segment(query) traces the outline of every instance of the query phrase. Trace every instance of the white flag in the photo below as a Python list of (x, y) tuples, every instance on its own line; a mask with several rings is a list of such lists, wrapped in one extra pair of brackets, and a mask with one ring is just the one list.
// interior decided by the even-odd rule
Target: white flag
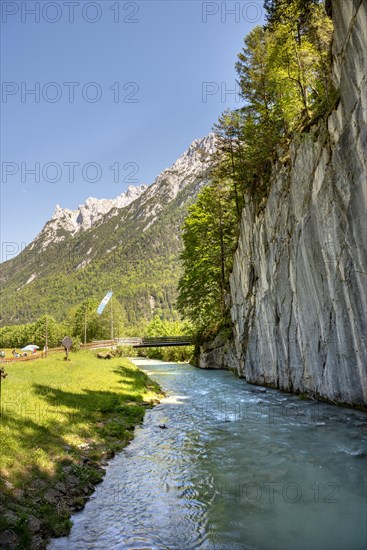
[(104, 310), (109, 301), (113, 294), (113, 292), (112, 291), (108, 291), (106, 295), (103, 299), (99, 305), (97, 309), (97, 312), (100, 316)]

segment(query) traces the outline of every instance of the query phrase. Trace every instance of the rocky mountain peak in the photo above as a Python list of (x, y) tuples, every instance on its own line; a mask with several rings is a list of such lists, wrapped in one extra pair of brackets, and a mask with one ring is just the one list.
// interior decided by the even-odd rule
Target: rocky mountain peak
[(127, 190), (113, 199), (99, 199), (91, 196), (75, 210), (64, 208), (57, 204), (53, 215), (40, 233), (30, 246), (32, 250), (38, 243), (43, 250), (51, 243), (56, 243), (64, 241), (67, 233), (73, 237), (81, 232), (97, 226), (106, 219), (117, 216), (121, 219), (120, 209), (121, 210), (134, 203), (134, 209), (139, 217), (146, 220), (146, 229), (155, 221), (164, 207), (177, 196), (180, 191), (188, 186), (192, 186), (193, 193), (197, 193), (208, 181), (208, 172), (213, 163), (213, 157), (218, 145), (218, 138), (213, 132), (202, 138), (194, 140), (183, 154), (174, 162), (172, 166), (164, 170), (155, 180), (152, 185), (129, 186)]
[(130, 185), (127, 190), (113, 199), (99, 199), (92, 197), (87, 198), (84, 204), (80, 205), (75, 211), (57, 205), (52, 217), (45, 227), (47, 234), (43, 246), (47, 246), (51, 241), (56, 242), (64, 239), (63, 235), (58, 235), (59, 230), (65, 230), (73, 236), (96, 225), (107, 213), (114, 215), (114, 209), (121, 209), (126, 207), (143, 195), (142, 200), (142, 205), (154, 196), (157, 202), (153, 212), (146, 212), (148, 219), (152, 213), (155, 217), (165, 204), (175, 198), (180, 190), (191, 183), (196, 178), (200, 179), (212, 163), (213, 155), (217, 147), (218, 139), (213, 132), (202, 138), (194, 140), (187, 149), (170, 168), (165, 169), (156, 179), (150, 187), (143, 185), (137, 187)]
[(212, 156), (217, 148), (218, 140), (217, 136), (212, 132), (203, 138), (194, 140), (189, 147), (172, 166), (169, 170), (173, 171), (177, 170), (194, 168), (206, 161), (212, 160)]
[(57, 204), (53, 215), (51, 219), (48, 223), (48, 227), (53, 233), (58, 229), (63, 229), (75, 236), (78, 231), (88, 229), (96, 223), (106, 214), (114, 208), (120, 209), (125, 207), (135, 200), (148, 188), (145, 184), (137, 187), (133, 186), (129, 186), (126, 192), (122, 193), (113, 199), (99, 199), (92, 197), (87, 198), (84, 204), (78, 206), (77, 210), (72, 210), (64, 208)]
[(156, 202), (155, 209), (155, 215), (159, 210), (159, 208), (175, 198), (182, 189), (196, 182), (195, 190), (196, 192), (204, 185), (208, 182), (208, 172), (213, 164), (213, 156), (218, 146), (218, 138), (214, 133), (210, 133), (206, 137), (194, 140), (187, 149), (174, 163), (171, 167), (167, 168), (158, 176), (153, 184), (148, 189), (144, 196), (147, 201), (154, 197)]

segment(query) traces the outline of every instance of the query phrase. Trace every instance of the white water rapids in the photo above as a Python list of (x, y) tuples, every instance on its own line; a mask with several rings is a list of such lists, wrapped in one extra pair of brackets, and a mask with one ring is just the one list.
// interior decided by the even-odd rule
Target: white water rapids
[(234, 550), (245, 549), (268, 550), (363, 550), (367, 547), (366, 510), (367, 413), (308, 400), (269, 389), (263, 390), (250, 385), (226, 371), (204, 371), (189, 366), (138, 359), (134, 362), (161, 385), (169, 395), (162, 403), (146, 413), (144, 424), (136, 430), (136, 437), (129, 446), (111, 461), (104, 480), (99, 486), (84, 510), (73, 517), (74, 524), (70, 536), (52, 541), (49, 549), (161, 549), (182, 550), (199, 549)]

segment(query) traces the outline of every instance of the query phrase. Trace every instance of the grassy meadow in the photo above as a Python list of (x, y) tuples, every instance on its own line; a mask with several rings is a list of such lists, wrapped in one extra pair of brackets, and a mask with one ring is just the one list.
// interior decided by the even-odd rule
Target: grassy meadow
[(47, 358), (26, 362), (5, 364), (6, 378), (2, 383), (0, 430), (0, 547), (6, 546), (12, 535), (14, 547), (25, 548), (30, 547), (41, 548), (47, 537), (66, 534), (70, 527), (70, 510), (82, 508), (95, 483), (102, 480), (107, 459), (124, 446), (132, 438), (134, 427), (142, 421), (146, 407), (154, 404), (160, 394), (159, 387), (126, 359), (116, 358), (108, 360), (96, 359), (96, 351), (81, 351), (70, 355), (71, 361), (64, 361), (64, 354), (53, 354)]

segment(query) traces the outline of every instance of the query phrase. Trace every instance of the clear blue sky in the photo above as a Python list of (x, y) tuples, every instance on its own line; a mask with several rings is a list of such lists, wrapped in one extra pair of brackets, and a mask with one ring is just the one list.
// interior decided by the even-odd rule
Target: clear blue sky
[[(151, 184), (159, 173), (175, 161), (194, 139), (205, 136), (224, 109), (239, 106), (234, 95), (224, 91), (234, 89), (236, 76), (234, 65), (245, 35), (257, 24), (263, 23), (262, 0), (236, 2), (166, 1), (149, 1), (129, 2), (112, 0), (64, 2), (60, 0), (44, 2), (24, 2), (2, 0), (1, 50), (2, 86), (1, 111), (1, 215), (1, 242), (29, 243), (52, 215), (56, 204), (74, 209), (88, 197), (113, 198), (126, 189), (131, 178), (137, 180), (136, 184)], [(34, 168), (39, 163), (39, 180), (25, 170)], [(212, 94), (203, 99), (204, 82), (214, 83), (207, 88)], [(74, 183), (71, 177), (72, 167), (64, 163), (80, 163), (74, 167)], [(91, 165), (82, 171), (87, 163), (96, 163), (99, 171)], [(119, 175), (111, 169), (112, 165), (121, 169)], [(36, 96), (25, 92), (36, 88)], [(87, 181), (96, 177), (101, 178), (96, 182)], [(96, 92), (102, 95), (95, 103)]]

